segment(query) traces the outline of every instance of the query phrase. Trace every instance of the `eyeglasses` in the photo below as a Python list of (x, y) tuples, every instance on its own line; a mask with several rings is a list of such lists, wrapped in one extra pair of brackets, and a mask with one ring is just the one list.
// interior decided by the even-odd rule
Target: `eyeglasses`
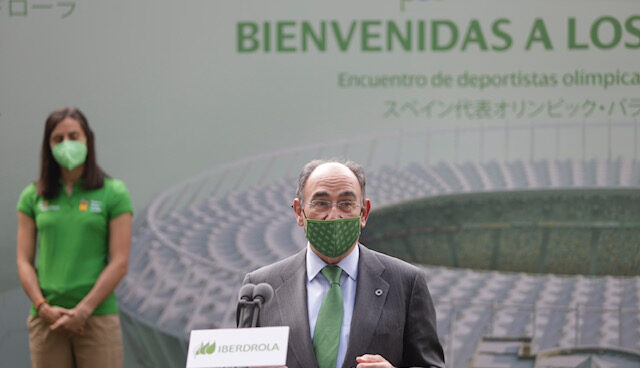
[(355, 201), (345, 200), (334, 203), (330, 201), (326, 200), (311, 200), (308, 205), (311, 210), (315, 213), (325, 213), (330, 212), (333, 207), (337, 207), (341, 212), (346, 213), (352, 213), (358, 208), (363, 206)]

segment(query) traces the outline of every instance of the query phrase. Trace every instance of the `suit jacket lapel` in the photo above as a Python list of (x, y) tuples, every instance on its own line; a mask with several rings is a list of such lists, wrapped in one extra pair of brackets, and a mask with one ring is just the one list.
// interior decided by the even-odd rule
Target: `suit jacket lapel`
[[(365, 353), (372, 339), (384, 306), (389, 289), (389, 285), (381, 276), (385, 269), (384, 265), (379, 261), (373, 253), (364, 246), (360, 245), (360, 255), (356, 295), (352, 320), (350, 328), (350, 336), (347, 350), (344, 362), (342, 367), (347, 368), (352, 367), (357, 365), (355, 357)], [(378, 289), (382, 291), (381, 295), (375, 294)]]
[(313, 349), (310, 334), (307, 303), (306, 280), (306, 248), (295, 257), (291, 267), (291, 271), (282, 275), (283, 283), (276, 291), (276, 299), (283, 324), (290, 326), (289, 337), (289, 348), (299, 363), (299, 367), (310, 368), (317, 368), (318, 366)]

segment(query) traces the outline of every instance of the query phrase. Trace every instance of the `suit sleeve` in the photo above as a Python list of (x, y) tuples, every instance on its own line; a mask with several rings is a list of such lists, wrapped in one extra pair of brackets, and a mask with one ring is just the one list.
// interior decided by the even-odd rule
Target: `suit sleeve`
[(422, 272), (418, 272), (414, 279), (410, 301), (408, 307), (404, 338), (405, 344), (403, 355), (403, 362), (409, 366), (416, 367), (437, 367), (444, 368), (444, 355), (443, 350), (438, 338), (436, 324), (436, 312), (429, 292), (427, 286), (425, 277)]
[(250, 273), (247, 273), (244, 277), (242, 284), (243, 285), (248, 284), (246, 283), (251, 283), (251, 278)]

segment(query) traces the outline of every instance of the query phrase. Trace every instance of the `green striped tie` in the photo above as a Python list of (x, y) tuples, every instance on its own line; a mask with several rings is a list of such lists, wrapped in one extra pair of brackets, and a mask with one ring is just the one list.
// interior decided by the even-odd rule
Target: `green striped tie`
[(319, 312), (314, 331), (313, 342), (314, 351), (318, 362), (319, 368), (336, 368), (337, 356), (343, 317), (343, 297), (340, 285), (340, 277), (342, 269), (336, 266), (325, 266), (321, 272), (331, 285), (331, 287), (323, 301)]

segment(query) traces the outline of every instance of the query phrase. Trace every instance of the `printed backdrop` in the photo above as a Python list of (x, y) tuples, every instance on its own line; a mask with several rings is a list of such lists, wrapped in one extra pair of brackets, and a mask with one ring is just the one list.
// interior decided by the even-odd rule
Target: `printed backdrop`
[[(4, 290), (18, 285), (13, 262), (15, 251), (15, 203), (22, 188), (37, 177), (41, 133), (46, 114), (62, 105), (76, 105), (85, 112), (96, 133), (99, 161), (110, 174), (128, 183), (137, 212), (163, 189), (209, 167), (260, 152), (366, 134), (443, 127), (472, 127), (487, 124), (518, 125), (528, 124), (636, 122), (640, 113), (640, 78), (638, 65), (640, 44), (640, 7), (637, 1), (575, 1), (366, 0), (307, 2), (288, 0), (257, 1), (205, 0), (172, 1), (2, 0), (0, 6), (0, 174), (2, 183), (0, 225), (2, 235), (0, 284)], [(623, 130), (612, 133), (612, 156), (634, 154), (634, 135)], [(514, 144), (508, 153), (488, 143), (486, 158), (525, 155), (522, 145)], [(592, 157), (603, 156), (607, 148), (596, 133), (585, 137)], [(580, 154), (578, 138), (562, 150), (571, 157)], [(551, 155), (551, 143), (540, 139), (537, 156)], [(461, 158), (475, 156), (476, 150), (462, 146)], [(453, 152), (442, 146), (439, 158), (445, 158)]]

